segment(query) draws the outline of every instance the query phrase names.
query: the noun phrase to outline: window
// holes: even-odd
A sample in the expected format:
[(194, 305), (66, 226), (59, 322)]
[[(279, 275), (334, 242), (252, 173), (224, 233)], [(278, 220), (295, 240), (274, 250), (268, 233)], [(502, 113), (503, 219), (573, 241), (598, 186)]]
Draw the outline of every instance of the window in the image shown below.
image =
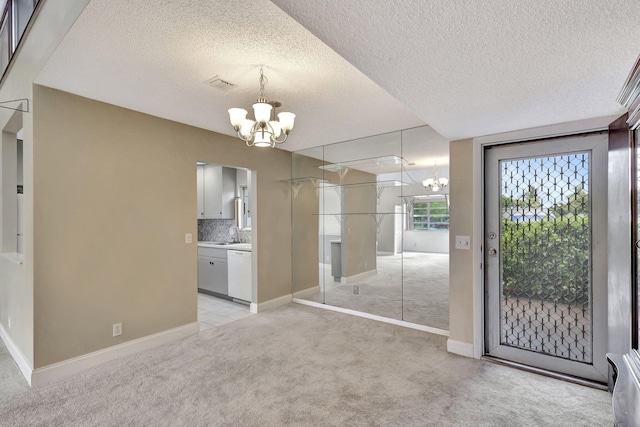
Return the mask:
[(17, 23), (16, 44), (21, 38), (33, 13), (35, 6), (37, 2), (33, 0), (13, 0), (15, 13), (16, 17), (15, 22)]
[(0, 18), (0, 75), (5, 72), (15, 52), (39, 1), (40, 0), (8, 0), (0, 2), (3, 6)]
[(413, 203), (413, 230), (449, 230), (449, 213), (448, 202), (444, 200), (432, 201), (418, 201)]
[(7, 3), (2, 13), (0, 29), (0, 69), (3, 73), (8, 66), (13, 50), (11, 44), (12, 44), (11, 35), (11, 10), (10, 3)]

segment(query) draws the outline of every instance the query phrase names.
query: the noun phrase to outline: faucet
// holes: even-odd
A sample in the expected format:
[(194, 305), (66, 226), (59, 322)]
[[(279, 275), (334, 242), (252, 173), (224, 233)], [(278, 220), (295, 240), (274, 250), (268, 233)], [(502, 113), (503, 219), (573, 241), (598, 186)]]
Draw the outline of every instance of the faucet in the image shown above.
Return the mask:
[[(240, 242), (239, 233), (239, 228), (236, 226), (231, 226), (229, 230), (229, 234), (232, 235), (232, 243), (238, 243)], [(235, 239), (233, 236), (235, 233)]]

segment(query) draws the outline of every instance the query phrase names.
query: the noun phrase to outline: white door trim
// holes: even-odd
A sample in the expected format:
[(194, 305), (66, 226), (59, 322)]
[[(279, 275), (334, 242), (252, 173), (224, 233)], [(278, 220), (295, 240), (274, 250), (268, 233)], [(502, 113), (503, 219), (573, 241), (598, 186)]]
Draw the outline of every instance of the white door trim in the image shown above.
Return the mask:
[(553, 125), (508, 132), (473, 138), (473, 212), (472, 254), (473, 258), (473, 338), (474, 358), (480, 359), (484, 351), (484, 276), (482, 266), (483, 259), (482, 244), (484, 236), (484, 205), (482, 191), (484, 183), (483, 155), (485, 146), (545, 138), (557, 137), (561, 136), (607, 130), (610, 123), (617, 119), (620, 115), (615, 115)]

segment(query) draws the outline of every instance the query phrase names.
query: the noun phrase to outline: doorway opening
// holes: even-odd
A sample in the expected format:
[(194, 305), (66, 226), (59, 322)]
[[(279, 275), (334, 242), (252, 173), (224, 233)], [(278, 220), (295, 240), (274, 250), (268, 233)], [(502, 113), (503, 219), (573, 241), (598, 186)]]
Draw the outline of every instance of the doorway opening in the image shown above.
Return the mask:
[(24, 246), (23, 226), (24, 220), (23, 195), (23, 143), (22, 112), (16, 111), (3, 130), (2, 135), (1, 160), (2, 164), (2, 174), (1, 178), (2, 186), (1, 207), (2, 211), (1, 234), (2, 256), (19, 264), (23, 262)]
[(196, 165), (197, 184), (198, 260), (198, 318), (201, 330), (218, 326), (251, 315), (250, 305), (256, 301), (256, 253), (254, 245), (256, 230), (253, 226), (256, 214), (252, 208), (255, 204), (255, 171), (206, 161), (198, 161)]

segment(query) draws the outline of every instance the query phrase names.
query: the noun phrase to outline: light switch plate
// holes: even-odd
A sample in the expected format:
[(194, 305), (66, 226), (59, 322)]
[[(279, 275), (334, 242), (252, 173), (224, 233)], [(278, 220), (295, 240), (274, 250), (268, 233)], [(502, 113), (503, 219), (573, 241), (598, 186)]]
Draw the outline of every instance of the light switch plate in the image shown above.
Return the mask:
[(190, 233), (186, 233), (185, 236), (185, 243), (187, 244), (191, 244), (192, 242), (192, 234)]
[(470, 236), (456, 236), (455, 239), (455, 248), (457, 249), (470, 250)]

